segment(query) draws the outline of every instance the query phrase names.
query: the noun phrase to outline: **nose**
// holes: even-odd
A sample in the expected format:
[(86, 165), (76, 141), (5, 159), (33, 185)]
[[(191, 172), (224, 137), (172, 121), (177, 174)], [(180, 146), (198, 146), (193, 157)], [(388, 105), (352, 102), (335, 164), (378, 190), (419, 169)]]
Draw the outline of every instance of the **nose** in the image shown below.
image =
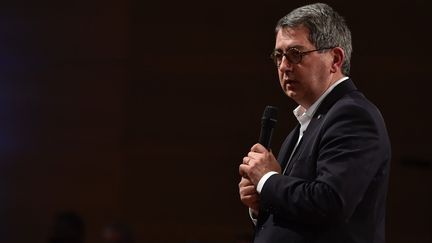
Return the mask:
[(283, 55), (279, 67), (278, 67), (281, 72), (285, 72), (293, 70), (292, 69), (292, 65), (287, 58), (286, 55)]

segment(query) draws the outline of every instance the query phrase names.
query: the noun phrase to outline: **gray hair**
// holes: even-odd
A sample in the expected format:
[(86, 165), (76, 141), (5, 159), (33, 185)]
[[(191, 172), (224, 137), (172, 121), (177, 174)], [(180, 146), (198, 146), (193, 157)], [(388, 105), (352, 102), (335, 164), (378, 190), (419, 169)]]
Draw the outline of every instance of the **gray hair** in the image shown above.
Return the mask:
[(345, 51), (345, 59), (342, 65), (342, 73), (345, 75), (349, 75), (350, 69), (350, 61), (352, 50), (351, 33), (342, 16), (341, 16), (328, 5), (321, 3), (316, 3), (314, 4), (308, 5), (295, 9), (278, 21), (276, 28), (276, 33), (283, 28), (292, 28), (302, 26), (306, 27), (309, 31), (309, 40), (317, 49), (333, 47), (339, 46)]

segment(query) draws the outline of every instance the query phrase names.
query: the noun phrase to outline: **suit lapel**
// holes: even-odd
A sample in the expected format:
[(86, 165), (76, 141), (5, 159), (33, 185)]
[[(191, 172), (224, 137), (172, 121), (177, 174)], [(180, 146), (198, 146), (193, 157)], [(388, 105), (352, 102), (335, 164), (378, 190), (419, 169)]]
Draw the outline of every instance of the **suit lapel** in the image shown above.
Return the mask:
[(283, 171), (286, 166), (289, 158), (294, 148), (299, 136), (300, 125), (298, 124), (294, 129), (287, 137), (282, 145), (278, 155), (278, 160), (281, 166), (281, 167)]
[[(285, 169), (285, 166), (288, 162), (288, 167), (286, 170), (285, 174), (289, 175), (290, 172), (293, 167), (294, 163), (290, 162), (296, 160), (305, 152), (306, 148), (311, 149), (311, 144), (315, 144), (309, 141), (317, 132), (322, 123), (327, 112), (333, 105), (339, 99), (346, 94), (352, 91), (357, 90), (351, 79), (348, 79), (338, 85), (326, 96), (317, 109), (308, 126), (306, 130), (304, 131), (303, 136), (290, 161), (287, 161), (283, 164)], [(286, 161), (291, 154), (295, 144), (298, 138), (299, 129), (300, 125), (297, 125), (297, 132), (295, 137), (294, 142), (291, 141), (292, 148), (286, 151), (285, 152)]]

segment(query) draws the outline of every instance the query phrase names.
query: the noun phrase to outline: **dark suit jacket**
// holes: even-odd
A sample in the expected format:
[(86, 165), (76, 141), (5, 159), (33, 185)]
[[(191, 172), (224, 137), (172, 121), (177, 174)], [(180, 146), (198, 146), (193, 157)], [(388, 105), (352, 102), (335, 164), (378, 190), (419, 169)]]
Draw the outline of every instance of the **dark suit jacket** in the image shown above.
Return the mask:
[(278, 158), (282, 168), (288, 166), (284, 175), (273, 175), (265, 182), (260, 195), (260, 211), (255, 233), (255, 243), (310, 243), (314, 242), (345, 243), (357, 242), (372, 243), (384, 243), (385, 205), (389, 171), (390, 143), (384, 122), (379, 110), (358, 91), (351, 80), (346, 80), (334, 88), (318, 107), (291, 160), (287, 162), (298, 139), (299, 125), (289, 134), (282, 146)]

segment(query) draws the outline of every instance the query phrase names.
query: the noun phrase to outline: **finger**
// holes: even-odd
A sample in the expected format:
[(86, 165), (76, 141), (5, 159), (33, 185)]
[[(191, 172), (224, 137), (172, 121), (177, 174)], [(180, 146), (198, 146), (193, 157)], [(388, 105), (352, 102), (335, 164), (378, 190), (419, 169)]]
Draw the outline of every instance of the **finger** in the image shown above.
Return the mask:
[(258, 200), (259, 196), (258, 193), (246, 193), (243, 189), (241, 192), (240, 190), (240, 194), (239, 192), (241, 198), (257, 198)]
[(254, 152), (253, 153), (252, 151), (248, 153), (248, 157), (249, 159), (253, 159), (257, 160), (262, 157), (262, 153)]
[(259, 197), (252, 195), (248, 196), (241, 197), (241, 201), (247, 206), (251, 208), (258, 208), (259, 206), (258, 207), (259, 201)]
[(244, 177), (242, 177), (241, 181), (239, 183), (239, 187), (253, 186), (253, 183), (248, 179)]
[(254, 185), (249, 185), (245, 186), (240, 187), (240, 189), (239, 190), (241, 194), (246, 195), (253, 194), (257, 194), (256, 190), (255, 189)]
[(240, 164), (239, 167), (239, 174), (243, 177), (247, 177), (249, 169), (249, 166), (244, 164)]
[(251, 185), (253, 186), (248, 186), (243, 188), (243, 194), (246, 195), (258, 195), (257, 190), (256, 192), (255, 186)]
[(245, 196), (241, 196), (241, 200), (246, 203), (247, 203), (249, 207), (250, 206), (253, 204), (257, 203), (259, 201), (259, 197), (255, 195), (247, 195)]
[(253, 145), (251, 149), (252, 152), (263, 153), (268, 151), (264, 146), (258, 143), (254, 145)]

